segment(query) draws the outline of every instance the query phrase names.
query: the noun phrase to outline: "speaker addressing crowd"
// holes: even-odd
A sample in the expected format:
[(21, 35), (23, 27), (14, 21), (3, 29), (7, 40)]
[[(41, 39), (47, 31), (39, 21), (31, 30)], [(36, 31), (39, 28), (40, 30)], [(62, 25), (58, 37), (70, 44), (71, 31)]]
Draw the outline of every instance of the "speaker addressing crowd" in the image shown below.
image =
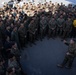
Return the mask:
[[(42, 41), (45, 36), (49, 39), (51, 38), (56, 39), (54, 38), (59, 37), (63, 40), (69, 38), (75, 38), (76, 36), (76, 5), (74, 6), (71, 5), (73, 4), (70, 4), (67, 6), (66, 7), (64, 3), (58, 4), (59, 3), (54, 4), (50, 1), (43, 4), (40, 3), (36, 5), (35, 4), (30, 2), (28, 3), (23, 3), (22, 7), (21, 7), (16, 3), (13, 7), (7, 4), (6, 4), (1, 8), (0, 9), (0, 75), (23, 75), (23, 72), (19, 61), (21, 56), (21, 50), (28, 45), (32, 46), (33, 43), (34, 45), (36, 41), (40, 39)], [(5, 66), (6, 62), (8, 59), (8, 63), (6, 68)], [(57, 65), (61, 67), (63, 66), (61, 65)]]

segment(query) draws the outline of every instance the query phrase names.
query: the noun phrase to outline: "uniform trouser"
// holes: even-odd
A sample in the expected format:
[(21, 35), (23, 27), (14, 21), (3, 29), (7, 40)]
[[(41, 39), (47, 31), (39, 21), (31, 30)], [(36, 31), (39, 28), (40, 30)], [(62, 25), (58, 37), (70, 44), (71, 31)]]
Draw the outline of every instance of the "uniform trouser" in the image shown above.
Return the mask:
[(75, 38), (76, 36), (76, 27), (73, 27), (72, 30), (71, 37)]
[(63, 31), (63, 29), (61, 27), (59, 30), (59, 35), (62, 35)]
[(74, 57), (70, 55), (66, 55), (61, 65), (64, 66), (67, 64), (67, 66), (71, 68), (72, 66), (72, 62), (73, 64)]
[(53, 30), (51, 29), (49, 29), (48, 35), (49, 33), (49, 38), (50, 36), (54, 37), (55, 35), (55, 29)]
[(29, 36), (30, 42), (34, 42), (35, 38), (35, 34), (29, 33)]
[(63, 31), (63, 38), (66, 38), (70, 36), (70, 32), (72, 32), (70, 30), (67, 30)]
[(21, 40), (15, 40), (19, 49), (21, 48), (20, 41)]
[(65, 29), (63, 32), (63, 39), (67, 37), (67, 31)]
[(35, 39), (39, 38), (38, 37), (38, 28), (35, 32)]
[(40, 36), (41, 40), (45, 35), (46, 33), (46, 29), (42, 29), (41, 27), (40, 32)]
[(25, 45), (25, 41), (26, 43), (25, 39), (27, 38), (23, 37), (19, 39), (21, 40), (20, 41), (21, 47), (24, 47)]
[(56, 34), (62, 35), (63, 29), (62, 27), (58, 27), (57, 30)]

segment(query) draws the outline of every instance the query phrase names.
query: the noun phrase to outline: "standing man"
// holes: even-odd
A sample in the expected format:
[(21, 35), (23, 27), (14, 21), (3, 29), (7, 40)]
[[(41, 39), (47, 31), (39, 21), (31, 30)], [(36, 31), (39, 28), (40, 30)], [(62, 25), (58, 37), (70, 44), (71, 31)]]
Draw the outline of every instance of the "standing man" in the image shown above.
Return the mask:
[(46, 16), (42, 16), (40, 20), (40, 36), (41, 42), (44, 37), (46, 33), (47, 25), (47, 21)]
[(57, 19), (57, 23), (58, 27), (57, 32), (59, 32), (59, 36), (61, 36), (63, 32), (63, 28), (65, 21), (62, 15)]
[(76, 36), (76, 19), (74, 19), (73, 22), (72, 30), (72, 34), (71, 34), (74, 39)]
[(69, 44), (68, 42), (64, 40), (64, 42), (67, 46), (68, 44), (68, 50), (62, 63), (57, 65), (58, 67), (63, 68), (65, 65), (66, 67), (66, 68), (70, 69), (72, 66), (72, 64), (76, 55), (76, 45), (75, 41), (71, 39)]
[(17, 45), (19, 49), (21, 48), (20, 45), (19, 35), (18, 32), (17, 27), (14, 27), (14, 28), (11, 34), (11, 40), (17, 43)]
[(52, 36), (54, 38), (55, 37), (56, 27), (57, 22), (56, 21), (54, 17), (52, 17), (49, 21), (49, 27), (48, 25), (49, 29), (49, 33), (48, 31), (49, 35), (49, 37)]
[(63, 39), (68, 38), (66, 37), (70, 37), (70, 34), (72, 30), (72, 20), (69, 18), (67, 18), (67, 21), (66, 19), (63, 31)]
[(24, 26), (24, 24), (21, 24), (21, 25), (18, 30), (19, 36), (21, 47), (25, 47), (27, 35), (27, 32)]
[[(29, 34), (29, 37), (30, 43), (32, 43), (35, 44), (35, 40), (36, 34), (37, 29), (35, 25), (34, 19), (33, 18), (28, 27)], [(30, 45), (31, 46), (33, 45), (30, 44)]]

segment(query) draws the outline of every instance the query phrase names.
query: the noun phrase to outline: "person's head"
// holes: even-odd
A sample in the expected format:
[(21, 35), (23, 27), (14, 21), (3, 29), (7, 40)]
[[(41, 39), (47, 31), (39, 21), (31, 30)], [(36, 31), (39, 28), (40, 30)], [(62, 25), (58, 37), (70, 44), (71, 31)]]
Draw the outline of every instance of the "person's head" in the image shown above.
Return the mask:
[(13, 31), (17, 31), (17, 27), (14, 27)]
[(63, 15), (61, 15), (60, 18), (63, 18)]
[(3, 24), (3, 21), (1, 19), (0, 24), (0, 28)]
[(12, 22), (11, 25), (12, 29), (14, 26), (14, 24)]
[(70, 44), (74, 44), (75, 43), (73, 39), (71, 39), (70, 42)]
[(3, 65), (4, 61), (3, 59), (0, 59), (0, 65)]
[(7, 25), (6, 30), (10, 30), (10, 26), (8, 26)]
[(69, 21), (72, 19), (68, 18), (68, 22)]
[(7, 69), (7, 71), (8, 75), (13, 75), (15, 72), (15, 68), (11, 67)]
[(9, 54), (9, 59), (10, 61), (14, 61), (15, 59), (15, 58), (14, 54)]
[(9, 41), (10, 39), (8, 35), (6, 38), (6, 41)]
[(20, 26), (22, 28), (24, 28), (24, 24), (22, 22)]
[(53, 15), (52, 20), (55, 20)]
[(12, 48), (17, 48), (17, 44), (15, 43), (13, 43), (12, 46)]

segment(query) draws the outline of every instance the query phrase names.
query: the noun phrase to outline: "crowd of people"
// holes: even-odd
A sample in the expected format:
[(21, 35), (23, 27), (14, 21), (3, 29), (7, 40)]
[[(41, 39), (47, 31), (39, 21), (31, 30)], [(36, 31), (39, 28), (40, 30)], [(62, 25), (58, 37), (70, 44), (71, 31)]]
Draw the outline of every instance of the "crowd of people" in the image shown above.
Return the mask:
[(63, 3), (59, 4), (57, 3), (55, 4), (50, 1), (51, 2), (47, 2), (43, 4), (40, 3), (36, 5), (35, 4), (30, 2), (28, 3), (24, 3), (22, 7), (18, 6), (18, 4), (15, 4), (15, 5), (13, 8), (12, 5), (7, 5), (9, 4), (4, 5), (1, 9), (0, 7), (0, 75), (23, 75), (23, 73), (20, 62), (21, 54), (21, 50), (25, 47), (27, 47), (27, 44), (31, 46), (33, 46), (31, 45), (36, 43), (34, 42), (40, 39), (42, 42), (42, 39), (46, 36), (48, 39), (57, 37), (58, 36), (62, 39), (64, 39), (72, 37), (76, 37), (75, 31), (76, 33), (76, 28), (75, 23), (73, 26), (73, 22), (76, 18), (76, 6), (72, 6), (70, 3), (68, 6), (65, 6)]

